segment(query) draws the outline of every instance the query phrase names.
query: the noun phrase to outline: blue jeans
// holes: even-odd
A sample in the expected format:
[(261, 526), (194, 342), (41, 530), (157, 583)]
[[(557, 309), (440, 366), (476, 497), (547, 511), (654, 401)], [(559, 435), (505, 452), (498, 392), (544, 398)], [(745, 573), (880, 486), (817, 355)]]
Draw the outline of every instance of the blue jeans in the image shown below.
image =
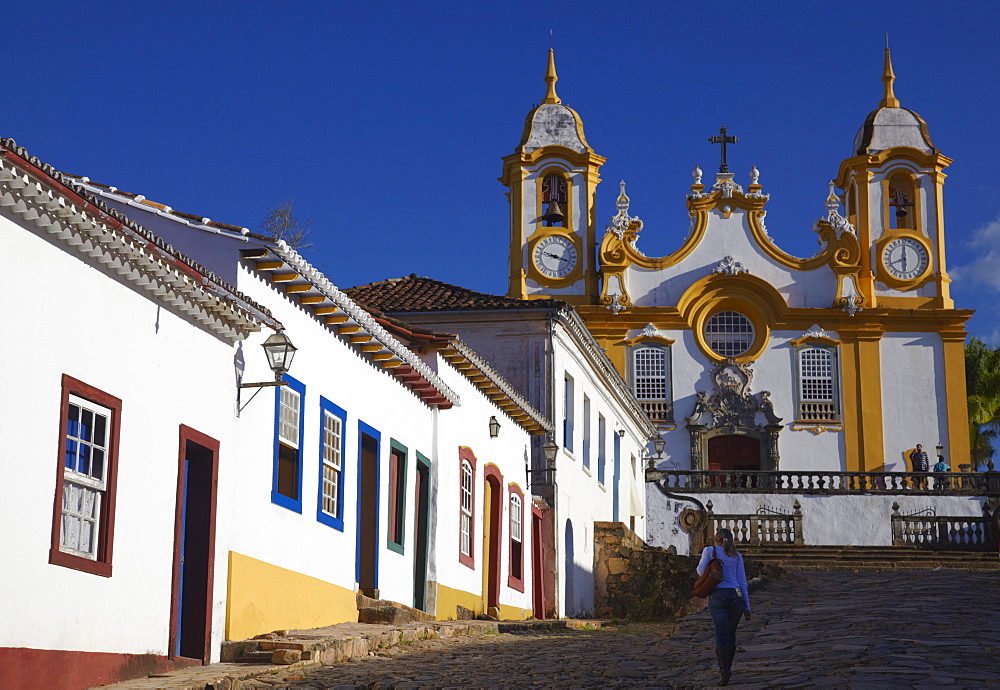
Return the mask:
[(735, 647), (737, 626), (745, 610), (745, 606), (743, 596), (737, 593), (736, 588), (717, 588), (709, 596), (708, 607), (715, 629), (717, 647)]

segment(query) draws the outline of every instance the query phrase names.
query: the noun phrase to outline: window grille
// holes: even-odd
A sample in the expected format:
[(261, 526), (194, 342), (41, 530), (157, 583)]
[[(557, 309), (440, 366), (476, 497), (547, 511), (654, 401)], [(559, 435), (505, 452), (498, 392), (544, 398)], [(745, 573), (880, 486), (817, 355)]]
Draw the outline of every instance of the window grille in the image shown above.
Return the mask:
[(633, 350), (633, 389), (637, 400), (663, 400), (667, 398), (666, 364), (666, 353), (661, 347), (644, 347)]
[(334, 517), (339, 517), (339, 488), (342, 463), (341, 453), (342, 443), (342, 422), (340, 418), (328, 412), (324, 412), (323, 447), (323, 511)]
[(473, 474), (471, 464), (467, 461), (462, 461), (461, 510), (461, 543), (460, 545), (461, 553), (465, 555), (471, 555), (471, 534), (472, 512), (472, 496)]
[(295, 449), (299, 448), (300, 400), (300, 396), (298, 392), (288, 387), (282, 387), (280, 393), (279, 441)]
[(715, 314), (708, 319), (704, 328), (704, 336), (708, 345), (714, 352), (723, 357), (735, 357), (743, 354), (748, 351), (754, 342), (755, 330), (751, 321), (744, 315), (734, 311), (722, 311)]
[(102, 506), (106, 488), (105, 475), (112, 410), (71, 395), (69, 401), (65, 434), (65, 449), (60, 540), (60, 549), (92, 560), (96, 559)]

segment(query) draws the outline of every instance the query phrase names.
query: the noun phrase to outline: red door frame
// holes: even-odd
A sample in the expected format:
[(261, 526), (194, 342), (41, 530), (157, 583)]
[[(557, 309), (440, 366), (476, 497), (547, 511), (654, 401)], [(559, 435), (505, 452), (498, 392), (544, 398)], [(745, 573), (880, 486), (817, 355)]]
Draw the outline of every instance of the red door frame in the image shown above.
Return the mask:
[(484, 505), (484, 511), (490, 510), (489, 554), (484, 554), (484, 565), (487, 569), (487, 595), (485, 603), (488, 611), (489, 607), (499, 607), (500, 593), (500, 567), (502, 524), (503, 476), (495, 465), (489, 464), (484, 467), (484, 490), (486, 482), (490, 484), (491, 501), (489, 505)]
[(202, 663), (208, 663), (211, 658), (211, 639), (213, 606), (215, 545), (218, 490), (218, 471), (220, 442), (188, 426), (181, 424), (179, 435), (178, 470), (175, 511), (174, 547), (168, 649), (168, 658), (176, 658), (176, 644), (179, 633), (177, 615), (180, 592), (180, 570), (183, 512), (185, 497), (184, 488), (184, 476), (187, 442), (192, 442), (208, 450), (212, 456), (210, 514), (207, 566), (206, 616), (204, 623), (204, 635), (205, 643), (202, 658)]

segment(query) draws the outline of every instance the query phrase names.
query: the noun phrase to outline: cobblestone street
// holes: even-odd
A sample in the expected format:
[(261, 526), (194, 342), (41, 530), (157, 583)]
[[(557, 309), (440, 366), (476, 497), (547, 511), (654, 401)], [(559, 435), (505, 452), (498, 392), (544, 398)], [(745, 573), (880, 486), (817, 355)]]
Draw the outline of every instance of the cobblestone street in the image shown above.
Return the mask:
[[(880, 573), (797, 573), (760, 588), (752, 596), (754, 619), (741, 624), (731, 686), (748, 688), (789, 687), (883, 688), (890, 687), (936, 687), (967, 688), (1000, 685), (1000, 600), (996, 573), (891, 571)], [(440, 687), (444, 686), (707, 687), (717, 681), (710, 619), (704, 610), (675, 624), (626, 624), (591, 630), (530, 631), (414, 641), (375, 652), (367, 656), (316, 669), (290, 669), (242, 683), (242, 688)]]

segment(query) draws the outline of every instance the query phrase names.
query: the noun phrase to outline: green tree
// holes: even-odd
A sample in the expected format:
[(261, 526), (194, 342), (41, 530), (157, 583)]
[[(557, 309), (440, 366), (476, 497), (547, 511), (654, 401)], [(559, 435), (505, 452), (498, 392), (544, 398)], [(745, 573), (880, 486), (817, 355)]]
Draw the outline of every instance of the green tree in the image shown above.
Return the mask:
[(974, 467), (979, 463), (988, 461), (994, 453), (994, 442), (1000, 435), (1000, 348), (991, 348), (974, 336), (967, 344), (965, 350), (966, 374), (970, 436), (971, 461)]
[(308, 239), (311, 229), (312, 219), (301, 221), (296, 218), (293, 211), (294, 199), (283, 201), (269, 211), (267, 215), (261, 223), (260, 228), (266, 234), (285, 241), (290, 247), (300, 252), (315, 246)]

